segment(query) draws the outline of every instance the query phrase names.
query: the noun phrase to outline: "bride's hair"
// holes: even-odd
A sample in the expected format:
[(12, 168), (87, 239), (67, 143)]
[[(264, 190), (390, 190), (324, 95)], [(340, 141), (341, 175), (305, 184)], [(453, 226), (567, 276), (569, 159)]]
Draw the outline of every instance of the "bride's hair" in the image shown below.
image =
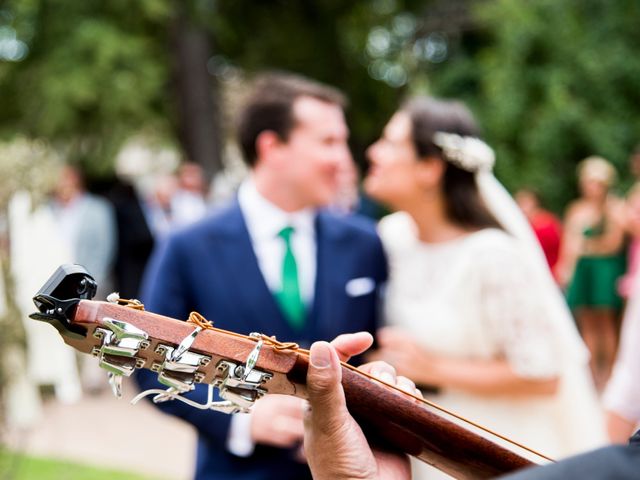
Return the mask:
[(441, 100), (428, 97), (417, 97), (405, 103), (401, 109), (410, 117), (413, 143), (420, 158), (437, 157), (443, 160), (446, 166), (443, 181), (443, 188), (445, 197), (447, 214), (450, 220), (463, 227), (472, 229), (493, 228), (503, 228), (487, 208), (479, 194), (475, 179), (475, 173), (461, 168), (446, 159), (441, 148), (434, 141), (434, 136), (439, 132), (456, 134), (462, 137), (479, 137), (479, 130), (471, 113), (462, 102)]

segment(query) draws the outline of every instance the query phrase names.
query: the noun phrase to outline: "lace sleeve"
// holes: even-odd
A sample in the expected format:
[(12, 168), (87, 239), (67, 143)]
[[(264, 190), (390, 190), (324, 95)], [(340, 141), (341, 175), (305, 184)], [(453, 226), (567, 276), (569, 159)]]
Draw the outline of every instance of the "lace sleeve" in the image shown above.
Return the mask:
[(558, 376), (560, 359), (557, 342), (554, 336), (549, 312), (545, 311), (543, 299), (539, 298), (540, 290), (536, 288), (536, 284), (532, 269), (528, 268), (526, 259), (520, 255), (515, 244), (508, 242), (498, 242), (478, 256), (483, 316), (483, 321), (496, 350), (507, 360), (515, 372), (523, 377), (536, 378), (549, 378)]

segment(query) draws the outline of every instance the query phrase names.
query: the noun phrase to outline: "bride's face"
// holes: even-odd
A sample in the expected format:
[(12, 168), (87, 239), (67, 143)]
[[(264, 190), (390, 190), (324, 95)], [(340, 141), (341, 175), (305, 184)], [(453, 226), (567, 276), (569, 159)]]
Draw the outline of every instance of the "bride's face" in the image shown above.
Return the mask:
[(411, 136), (411, 120), (407, 113), (398, 112), (391, 119), (384, 129), (382, 137), (367, 150), (370, 166), (367, 176), (364, 181), (364, 187), (367, 194), (379, 201), (398, 208), (404, 203), (410, 200), (411, 196), (419, 193), (421, 189), (419, 182), (419, 169), (423, 162), (419, 162), (417, 154)]

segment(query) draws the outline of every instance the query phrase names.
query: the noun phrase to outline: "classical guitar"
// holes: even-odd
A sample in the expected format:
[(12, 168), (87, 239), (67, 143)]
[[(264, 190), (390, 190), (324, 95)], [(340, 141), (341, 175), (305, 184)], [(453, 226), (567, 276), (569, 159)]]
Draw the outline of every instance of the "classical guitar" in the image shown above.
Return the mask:
[[(199, 408), (231, 413), (246, 412), (262, 395), (277, 393), (305, 398), (308, 351), (255, 332), (247, 336), (215, 328), (206, 319), (194, 313), (186, 322), (147, 312), (139, 302), (112, 297), (106, 302), (92, 300), (97, 284), (84, 268), (78, 265), (62, 265), (33, 298), (38, 311), (30, 316), (55, 326), (67, 344), (80, 351), (97, 357), (101, 367), (107, 369), (114, 394), (121, 396), (121, 379), (142, 367), (157, 372), (159, 382), (167, 388), (144, 392), (138, 396), (153, 395), (153, 402), (183, 401)], [(539, 463), (549, 462), (548, 458), (467, 421), (433, 404), (366, 375), (348, 364), (343, 363), (342, 381), (349, 410), (372, 442), (416, 457), (457, 478), (489, 478)], [(181, 395), (195, 388), (196, 384), (209, 385), (209, 401), (205, 404), (196, 404)], [(214, 388), (222, 400), (214, 401)]]

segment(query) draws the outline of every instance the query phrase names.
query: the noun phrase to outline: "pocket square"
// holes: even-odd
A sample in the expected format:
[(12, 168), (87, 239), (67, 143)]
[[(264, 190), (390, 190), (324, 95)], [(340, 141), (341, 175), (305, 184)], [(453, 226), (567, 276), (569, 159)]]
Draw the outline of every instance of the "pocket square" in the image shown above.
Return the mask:
[(346, 284), (345, 289), (347, 294), (351, 297), (356, 297), (360, 296), (365, 295), (372, 292), (375, 288), (375, 282), (372, 278), (368, 277), (360, 277), (349, 280)]

